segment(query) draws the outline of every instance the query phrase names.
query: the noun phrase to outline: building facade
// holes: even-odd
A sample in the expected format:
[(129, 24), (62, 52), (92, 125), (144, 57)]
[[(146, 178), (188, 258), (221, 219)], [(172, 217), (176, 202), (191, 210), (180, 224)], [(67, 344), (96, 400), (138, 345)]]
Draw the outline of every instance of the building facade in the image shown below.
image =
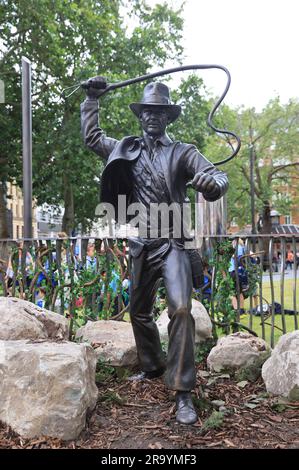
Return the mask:
[[(24, 238), (24, 203), (22, 191), (18, 186), (12, 183), (8, 182), (7, 185), (7, 199), (8, 217), (10, 229), (10, 238), (15, 239)], [(37, 237), (38, 232), (37, 227), (37, 220), (36, 216), (37, 210), (35, 204), (33, 204), (32, 218), (33, 228), (33, 238)]]

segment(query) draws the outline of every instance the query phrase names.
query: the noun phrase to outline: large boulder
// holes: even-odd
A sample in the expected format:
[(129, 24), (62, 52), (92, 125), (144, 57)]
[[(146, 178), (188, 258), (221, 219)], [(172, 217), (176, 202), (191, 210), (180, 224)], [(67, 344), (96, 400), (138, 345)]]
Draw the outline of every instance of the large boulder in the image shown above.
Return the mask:
[(43, 339), (49, 339), (57, 341), (61, 340), (68, 339), (69, 335), (69, 329), (68, 320), (61, 315), (39, 307), (28, 301), (12, 297), (0, 297), (0, 340)]
[(264, 364), (262, 368), (262, 375), (268, 392), (277, 395), (284, 396), (291, 400), (299, 401), (299, 329), (290, 333), (283, 335), (279, 340), (273, 351), (271, 356)]
[(113, 366), (126, 367), (132, 367), (138, 364), (137, 354), (135, 341), (131, 324), (127, 322), (108, 320), (100, 320), (95, 322), (88, 321), (86, 325), (77, 330), (76, 337), (77, 340), (89, 342), (96, 352), (98, 360), (100, 360)]
[(85, 425), (87, 411), (95, 407), (98, 393), (95, 381), (96, 358), (93, 349), (88, 345), (81, 345), (69, 342), (60, 342), (60, 343), (24, 340), (17, 340), (13, 341), (0, 341), (0, 420), (11, 426), (14, 431), (27, 438), (42, 436), (56, 437), (65, 440), (76, 439)]
[(217, 345), (213, 347), (207, 359), (207, 364), (210, 369), (215, 372), (226, 371), (234, 372), (242, 369), (251, 368), (260, 369), (263, 363), (267, 360), (271, 353), (271, 349), (267, 343), (262, 339), (254, 336), (248, 333), (240, 332), (222, 337), (218, 340)]
[[(192, 299), (192, 308), (191, 312), (195, 320), (195, 343), (197, 344), (202, 342), (212, 337), (212, 324), (209, 316), (205, 308), (198, 300)], [(167, 307), (161, 314), (156, 323), (158, 327), (161, 341), (166, 342), (168, 341), (168, 332), (167, 328), (169, 322), (168, 311)]]

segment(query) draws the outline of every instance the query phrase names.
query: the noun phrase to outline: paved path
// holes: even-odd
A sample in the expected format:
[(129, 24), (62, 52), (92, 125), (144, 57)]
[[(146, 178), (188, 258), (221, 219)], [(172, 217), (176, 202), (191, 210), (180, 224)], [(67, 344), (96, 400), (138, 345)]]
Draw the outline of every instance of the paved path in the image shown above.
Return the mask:
[[(285, 270), (284, 276), (286, 281), (288, 279), (293, 279), (295, 274), (295, 270), (288, 270)], [(280, 271), (278, 272), (273, 273), (273, 280), (275, 281), (280, 280), (281, 276), (281, 272)], [(265, 271), (267, 272), (263, 273), (263, 279), (264, 281), (268, 281), (270, 279), (269, 272), (270, 271)], [(299, 282), (299, 269), (297, 269), (297, 279)]]

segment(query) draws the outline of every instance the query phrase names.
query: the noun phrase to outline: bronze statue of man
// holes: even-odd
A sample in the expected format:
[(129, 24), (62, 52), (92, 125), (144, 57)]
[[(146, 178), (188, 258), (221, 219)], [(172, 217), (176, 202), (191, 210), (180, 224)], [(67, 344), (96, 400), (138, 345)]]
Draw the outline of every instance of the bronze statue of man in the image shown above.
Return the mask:
[[(83, 137), (87, 146), (107, 161), (102, 177), (101, 188), (101, 200), (117, 206), (118, 195), (122, 194), (126, 195), (128, 203), (141, 203), (146, 209), (147, 216), (153, 204), (163, 203), (183, 205), (186, 199), (186, 184), (191, 180), (194, 188), (202, 193), (206, 200), (215, 201), (227, 191), (228, 183), (226, 175), (214, 167), (193, 145), (171, 140), (166, 132), (167, 125), (173, 122), (180, 116), (181, 107), (171, 103), (168, 87), (164, 83), (152, 82), (145, 86), (142, 101), (129, 105), (132, 111), (140, 121), (142, 129), (142, 137), (131, 136), (125, 137), (120, 141), (106, 136), (98, 124), (98, 98), (103, 92), (94, 86), (87, 89), (87, 98), (81, 105), (81, 118)], [(184, 244), (184, 235), (176, 237), (170, 220), (169, 237), (160, 234), (155, 239), (148, 236), (136, 237), (129, 240), (131, 267), (130, 314), (141, 370), (141, 374), (134, 376), (134, 380), (150, 379), (163, 375), (167, 387), (176, 391), (177, 421), (183, 424), (192, 424), (196, 422), (197, 415), (192, 402), (191, 393), (196, 384), (196, 373), (194, 355), (195, 324), (191, 314), (192, 272), (190, 258)], [(152, 314), (157, 290), (162, 278), (166, 291), (170, 322), (168, 326), (169, 342), (166, 361), (162, 350), (158, 330)], [(103, 90), (107, 85), (104, 77), (94, 77), (90, 83), (94, 83), (95, 79)], [(150, 232), (150, 221), (148, 217), (146, 223)]]

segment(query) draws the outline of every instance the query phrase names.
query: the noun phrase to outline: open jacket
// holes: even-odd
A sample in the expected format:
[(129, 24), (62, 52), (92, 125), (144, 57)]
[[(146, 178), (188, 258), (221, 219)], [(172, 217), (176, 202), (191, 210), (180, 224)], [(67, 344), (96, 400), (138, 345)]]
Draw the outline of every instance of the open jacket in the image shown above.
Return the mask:
[[(81, 127), (85, 144), (107, 162), (102, 175), (101, 186), (101, 202), (111, 203), (114, 207), (117, 218), (117, 210), (118, 194), (125, 194), (127, 198), (127, 205), (131, 203), (132, 181), (130, 170), (132, 162), (140, 157), (142, 137), (128, 136), (119, 141), (106, 136), (99, 126), (98, 119), (98, 99), (86, 99), (81, 105)], [(219, 170), (202, 155), (194, 145), (173, 141), (165, 134), (161, 140), (161, 151), (160, 155), (165, 179), (172, 202), (183, 204), (186, 199), (186, 185), (194, 176), (198, 172), (202, 171), (210, 174), (215, 178), (217, 185), (216, 191), (202, 194), (207, 201), (214, 201), (221, 197), (228, 189), (228, 180), (226, 174)]]

